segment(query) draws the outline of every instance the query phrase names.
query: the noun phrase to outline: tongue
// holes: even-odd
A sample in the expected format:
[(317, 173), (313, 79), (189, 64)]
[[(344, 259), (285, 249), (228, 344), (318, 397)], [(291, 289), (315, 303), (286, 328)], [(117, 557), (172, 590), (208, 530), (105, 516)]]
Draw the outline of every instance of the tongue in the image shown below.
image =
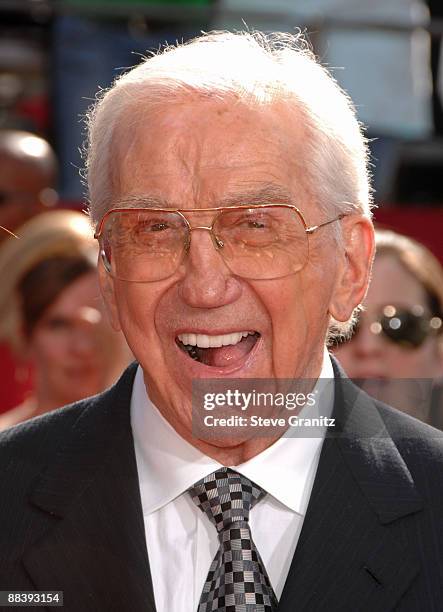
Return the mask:
[(231, 363), (243, 358), (251, 351), (257, 340), (256, 335), (248, 335), (235, 345), (224, 346), (217, 348), (196, 348), (200, 361), (206, 365), (217, 367), (227, 366)]

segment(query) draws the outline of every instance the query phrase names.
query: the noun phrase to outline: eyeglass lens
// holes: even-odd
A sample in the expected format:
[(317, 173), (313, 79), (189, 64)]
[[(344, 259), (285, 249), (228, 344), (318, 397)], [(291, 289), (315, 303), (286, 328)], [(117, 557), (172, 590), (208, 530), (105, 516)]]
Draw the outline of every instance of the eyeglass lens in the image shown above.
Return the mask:
[[(276, 206), (261, 208), (235, 208), (218, 213), (213, 223), (212, 232), (215, 246), (232, 272), (244, 278), (267, 279), (282, 277), (297, 272), (305, 265), (308, 255), (308, 243), (304, 225), (300, 217), (293, 209)], [(108, 217), (102, 232), (101, 244), (104, 261), (109, 272), (118, 279), (130, 281), (145, 282), (166, 279), (178, 269), (190, 245), (191, 232), (184, 216), (177, 211), (135, 210), (113, 211)]]

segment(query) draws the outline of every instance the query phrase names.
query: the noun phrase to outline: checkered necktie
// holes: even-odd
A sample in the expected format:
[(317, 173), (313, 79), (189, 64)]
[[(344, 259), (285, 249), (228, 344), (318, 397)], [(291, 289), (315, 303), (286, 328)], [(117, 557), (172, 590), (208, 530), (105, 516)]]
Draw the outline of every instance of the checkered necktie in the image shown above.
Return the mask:
[(195, 484), (189, 491), (194, 502), (210, 519), (217, 529), (220, 546), (210, 567), (200, 600), (197, 612), (275, 612), (278, 604), (263, 563), (252, 539), (249, 523), (249, 513), (254, 504), (267, 493), (242, 475), (228, 468), (224, 467), (209, 475)]

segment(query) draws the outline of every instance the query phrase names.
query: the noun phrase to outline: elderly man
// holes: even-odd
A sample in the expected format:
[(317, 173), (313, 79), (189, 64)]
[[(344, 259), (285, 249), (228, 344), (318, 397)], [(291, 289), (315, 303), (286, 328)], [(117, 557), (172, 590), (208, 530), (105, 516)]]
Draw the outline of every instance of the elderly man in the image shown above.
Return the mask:
[[(365, 143), (348, 99), (297, 38), (215, 33), (150, 58), (118, 80), (98, 102), (90, 117), (88, 169), (91, 211), (101, 249), (100, 269), (102, 292), (114, 327), (123, 331), (137, 361), (110, 391), (12, 430), (0, 438), (0, 455), (2, 462), (0, 588), (12, 590), (63, 591), (66, 611), (210, 612), (438, 610), (442, 600), (442, 478), (443, 444), (438, 432), (370, 399), (351, 384), (324, 349), (330, 329), (345, 328), (365, 294), (373, 251)], [(281, 381), (312, 381), (309, 392), (318, 395), (324, 421), (315, 435), (290, 436), (285, 425), (257, 436), (252, 427), (209, 430), (194, 427), (201, 414), (193, 393), (193, 381), (210, 390), (232, 382), (265, 381), (276, 391)], [(322, 385), (322, 380), (333, 377), (336, 385)]]

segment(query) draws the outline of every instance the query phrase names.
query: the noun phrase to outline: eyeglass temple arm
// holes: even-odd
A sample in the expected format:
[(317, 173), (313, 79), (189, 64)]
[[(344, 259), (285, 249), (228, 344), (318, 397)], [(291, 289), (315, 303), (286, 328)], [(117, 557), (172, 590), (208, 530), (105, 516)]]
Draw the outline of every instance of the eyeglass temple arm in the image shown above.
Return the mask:
[(19, 237), (14, 233), (8, 229), (2, 226), (0, 226), (0, 230), (4, 231), (11, 236), (18, 239)]
[(347, 213), (342, 213), (335, 218), (320, 224), (306, 228), (305, 231), (308, 234), (312, 234), (320, 228), (340, 220), (349, 214)]

